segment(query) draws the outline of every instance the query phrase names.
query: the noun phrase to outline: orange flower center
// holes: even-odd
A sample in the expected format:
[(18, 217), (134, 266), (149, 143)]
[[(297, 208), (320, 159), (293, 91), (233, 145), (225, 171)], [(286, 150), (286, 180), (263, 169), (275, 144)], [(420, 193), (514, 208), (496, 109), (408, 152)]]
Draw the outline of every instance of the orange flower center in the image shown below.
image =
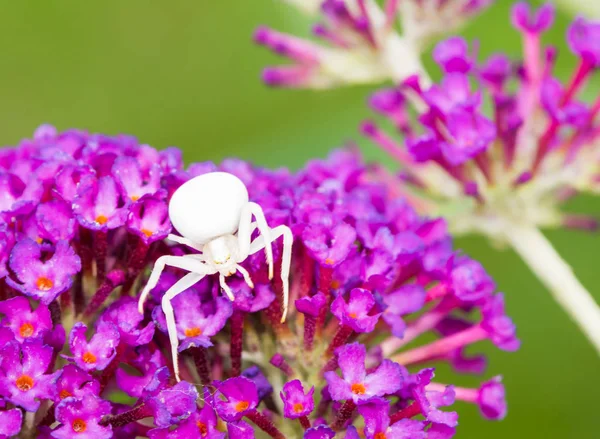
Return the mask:
[(35, 240), (38, 244), (42, 244), (43, 240), (43, 238), (39, 237), (38, 236)]
[(297, 403), (293, 405), (293, 411), (296, 413), (301, 413), (304, 409), (304, 407), (302, 403)]
[(353, 319), (356, 319), (357, 318), (357, 314), (358, 313), (353, 312), (349, 313), (349, 317)]
[(356, 384), (352, 384), (351, 389), (352, 393), (356, 394), (357, 395), (364, 395), (366, 392), (366, 387), (361, 383), (354, 383)]
[(98, 215), (95, 220), (98, 224), (103, 225), (107, 223), (108, 222), (108, 218), (106, 216), (102, 215)]
[(131, 200), (135, 202), (135, 201), (139, 200), (140, 196), (138, 195), (132, 195), (130, 198)]
[(64, 389), (60, 391), (59, 396), (59, 397), (61, 400), (71, 396), (73, 396), (68, 390)]
[(387, 437), (385, 433), (384, 432), (380, 432), (376, 434), (375, 433), (374, 439), (387, 439)]
[(19, 333), (21, 337), (26, 338), (30, 337), (33, 335), (34, 331), (34, 327), (31, 323), (27, 322), (21, 325), (19, 329)]
[(92, 353), (88, 351), (89, 352), (85, 352), (82, 357), (83, 362), (87, 364), (93, 364), (97, 362), (97, 357)]
[(21, 375), (15, 382), (16, 386), (20, 391), (25, 392), (29, 391), (34, 385), (34, 379), (27, 375)]
[(334, 260), (330, 258), (326, 258), (325, 263), (328, 265), (332, 265), (336, 262)]
[(202, 335), (202, 331), (201, 328), (197, 327), (191, 327), (193, 328), (189, 328), (185, 329), (184, 333), (186, 337), (194, 337)]
[(206, 424), (200, 421), (198, 421), (197, 424), (198, 429), (201, 435), (204, 436), (208, 433), (208, 429)]
[(248, 409), (249, 405), (249, 402), (245, 401), (241, 401), (237, 403), (236, 402), (235, 409), (238, 412), (242, 412)]
[(336, 280), (332, 280), (331, 284), (330, 284), (332, 289), (336, 289), (340, 288), (341, 284), (340, 281)]
[(81, 419), (77, 419), (72, 422), (72, 428), (74, 432), (79, 433), (85, 432), (87, 428), (87, 425), (85, 421)]
[(41, 291), (46, 291), (50, 290), (53, 286), (53, 282), (49, 278), (42, 276), (37, 279), (36, 283), (36, 287)]
[(154, 234), (153, 233), (151, 230), (145, 229), (141, 229), (141, 231), (145, 236), (150, 237)]

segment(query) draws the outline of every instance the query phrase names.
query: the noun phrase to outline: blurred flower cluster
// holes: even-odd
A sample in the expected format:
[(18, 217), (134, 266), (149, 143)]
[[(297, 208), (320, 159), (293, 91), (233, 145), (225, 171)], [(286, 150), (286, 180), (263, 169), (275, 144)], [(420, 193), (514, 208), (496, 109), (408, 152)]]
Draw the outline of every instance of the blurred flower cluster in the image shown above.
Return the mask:
[[(482, 62), (477, 59), (478, 47), (457, 36), (436, 44), (432, 57), (442, 71), (442, 79), (434, 84), (420, 63), (419, 56), (433, 29), (454, 30), (456, 22), (469, 18), (491, 1), (387, 1), (382, 11), (376, 3), (365, 0), (323, 0), (319, 10), (326, 24), (315, 27), (315, 34), (338, 46), (336, 57), (319, 46), (263, 28), (256, 32), (254, 40), (295, 61), (294, 66), (268, 67), (263, 74), (266, 84), (313, 88), (363, 82), (394, 81), (394, 87), (376, 91), (369, 100), (370, 107), (387, 119), (385, 129), (372, 120), (361, 124), (361, 132), (394, 158), (401, 169), (398, 175), (390, 175), (387, 165), (375, 167), (374, 174), (401, 194), (410, 197), (420, 213), (447, 218), (452, 234), (479, 233), (499, 244), (512, 246), (579, 326), (600, 354), (600, 308), (566, 263), (538, 229), (546, 227), (566, 227), (587, 230), (598, 229), (598, 218), (563, 211), (563, 203), (579, 193), (600, 193), (600, 99), (596, 93), (591, 103), (583, 100), (586, 84), (600, 66), (600, 23), (578, 17), (567, 30), (567, 44), (577, 60), (566, 83), (556, 77), (554, 70), (558, 49), (542, 44), (542, 35), (553, 25), (555, 10), (550, 3), (533, 10), (527, 2), (515, 3), (511, 13), (512, 26), (522, 34), (523, 58), (514, 60), (502, 53), (494, 54)], [(394, 31), (396, 16), (402, 20), (403, 38)], [(399, 140), (388, 134), (389, 128), (396, 130)]]
[[(377, 182), (354, 150), (341, 150), (294, 173), (284, 169), (269, 171), (232, 158), (219, 165), (197, 162), (184, 169), (180, 152), (173, 147), (159, 152), (129, 136), (105, 136), (74, 130), (61, 132), (45, 125), (17, 146), (0, 150), (0, 276), (0, 437), (91, 438), (281, 438), (448, 438), (454, 436), (458, 415), (450, 407), (458, 399), (478, 405), (484, 418), (502, 419), (507, 411), (500, 377), (483, 380), (478, 388), (463, 388), (436, 381), (431, 363), (449, 363), (458, 373), (484, 373), (486, 358), (466, 354), (465, 348), (484, 339), (507, 352), (519, 348), (514, 326), (504, 312), (503, 298), (481, 265), (453, 248), (444, 220), (419, 216), (408, 203)], [(291, 285), (292, 304), (287, 322), (281, 323), (282, 282), (269, 280), (263, 255), (256, 255), (243, 262), (256, 284), (251, 290), (241, 276), (228, 279), (236, 300), (232, 302), (222, 295), (218, 280), (210, 276), (172, 300), (180, 343), (181, 382), (176, 382), (160, 300), (165, 291), (184, 274), (168, 268), (152, 292), (145, 316), (138, 312), (136, 297), (157, 257), (192, 252), (189, 248), (164, 242), (171, 229), (167, 203), (174, 190), (190, 178), (216, 170), (233, 173), (247, 185), (251, 200), (261, 205), (271, 226), (288, 225), (295, 235)], [(274, 248), (277, 261), (281, 253), (281, 242)]]

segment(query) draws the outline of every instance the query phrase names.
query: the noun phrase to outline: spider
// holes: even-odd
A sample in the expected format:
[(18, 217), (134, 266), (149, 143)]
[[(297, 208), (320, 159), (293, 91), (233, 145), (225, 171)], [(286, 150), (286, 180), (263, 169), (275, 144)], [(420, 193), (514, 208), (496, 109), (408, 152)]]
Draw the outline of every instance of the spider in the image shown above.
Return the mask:
[[(285, 321), (288, 309), (289, 291), (289, 276), (293, 238), (291, 230), (283, 224), (272, 229), (268, 226), (261, 207), (257, 204), (249, 201), (248, 191), (243, 182), (234, 175), (224, 172), (213, 172), (198, 176), (186, 182), (174, 192), (169, 203), (169, 217), (174, 227), (182, 236), (170, 234), (167, 239), (187, 246), (201, 253), (179, 256), (162, 256), (157, 259), (148, 281), (141, 294), (138, 305), (139, 312), (143, 314), (143, 307), (149, 293), (156, 285), (164, 268), (168, 266), (190, 271), (167, 290), (162, 299), (162, 308), (166, 317), (167, 326), (171, 347), (176, 379), (180, 381), (177, 357), (179, 344), (171, 299), (192, 286), (208, 275), (219, 273), (220, 286), (232, 302), (235, 298), (225, 279), (239, 271), (248, 285), (253, 289), (253, 283), (248, 272), (240, 264), (250, 255), (264, 249), (268, 265), (269, 279), (273, 279), (273, 263), (272, 242), (283, 235), (283, 247), (281, 277), (283, 285), (283, 310), (281, 321)], [(261, 235), (252, 241), (251, 237), (257, 228)]]

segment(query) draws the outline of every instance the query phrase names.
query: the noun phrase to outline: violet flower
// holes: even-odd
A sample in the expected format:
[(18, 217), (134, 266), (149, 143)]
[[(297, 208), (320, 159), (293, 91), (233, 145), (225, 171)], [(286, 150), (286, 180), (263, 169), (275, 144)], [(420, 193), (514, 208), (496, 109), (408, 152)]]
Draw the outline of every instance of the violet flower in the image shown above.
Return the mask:
[(73, 397), (65, 398), (56, 408), (56, 418), (60, 425), (51, 432), (52, 437), (58, 439), (64, 439), (76, 437), (83, 439), (109, 439), (113, 437), (111, 426), (104, 426), (100, 425), (101, 419), (106, 415), (110, 413), (111, 407), (110, 402), (102, 400), (96, 396), (90, 393), (85, 393), (80, 400)]
[(116, 356), (116, 348), (119, 343), (119, 333), (115, 326), (109, 323), (103, 323), (99, 324), (89, 343), (86, 339), (87, 326), (81, 322), (79, 322), (74, 325), (69, 338), (69, 344), (73, 357), (63, 356), (65, 358), (74, 361), (77, 366), (85, 371), (100, 370), (105, 369)]

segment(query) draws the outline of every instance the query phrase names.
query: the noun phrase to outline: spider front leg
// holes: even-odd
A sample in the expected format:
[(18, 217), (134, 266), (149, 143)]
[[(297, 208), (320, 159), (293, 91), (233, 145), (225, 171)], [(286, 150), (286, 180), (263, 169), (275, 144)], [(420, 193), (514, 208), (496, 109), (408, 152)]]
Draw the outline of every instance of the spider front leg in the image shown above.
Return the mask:
[(173, 307), (172, 308), (171, 300), (176, 296), (201, 280), (206, 274), (194, 273), (188, 273), (167, 290), (162, 299), (162, 309), (165, 315), (169, 339), (170, 340), (173, 365), (175, 376), (177, 381), (180, 382), (178, 359), (178, 349), (179, 343)]
[(192, 272), (198, 272), (206, 274), (212, 274), (207, 272), (206, 264), (201, 263), (197, 256), (189, 255), (185, 256), (162, 256), (156, 260), (154, 267), (146, 285), (141, 293), (138, 304), (138, 309), (140, 313), (143, 313), (143, 307), (149, 293), (157, 284), (162, 273), (166, 266), (170, 266), (186, 270)]
[[(289, 227), (282, 225), (271, 229), (273, 241), (283, 235), (283, 248), (281, 274), (283, 289), (283, 311), (281, 320), (282, 324), (286, 318), (288, 310), (289, 294), (289, 275), (291, 263), (291, 259), (293, 240), (293, 235)], [(250, 244), (249, 254), (253, 254), (264, 248), (266, 246), (271, 247), (271, 242), (267, 243), (264, 234)]]
[[(244, 261), (250, 253), (251, 237), (255, 228), (258, 228), (260, 233), (268, 244), (264, 247), (266, 254), (267, 261), (269, 269), (269, 279), (273, 279), (273, 256), (271, 243), (273, 239), (271, 237), (271, 230), (266, 221), (261, 207), (257, 204), (249, 201), (244, 207), (241, 215), (237, 233), (238, 239), (238, 244), (240, 255), (239, 262)], [(256, 222), (252, 223), (252, 216), (256, 217)]]

